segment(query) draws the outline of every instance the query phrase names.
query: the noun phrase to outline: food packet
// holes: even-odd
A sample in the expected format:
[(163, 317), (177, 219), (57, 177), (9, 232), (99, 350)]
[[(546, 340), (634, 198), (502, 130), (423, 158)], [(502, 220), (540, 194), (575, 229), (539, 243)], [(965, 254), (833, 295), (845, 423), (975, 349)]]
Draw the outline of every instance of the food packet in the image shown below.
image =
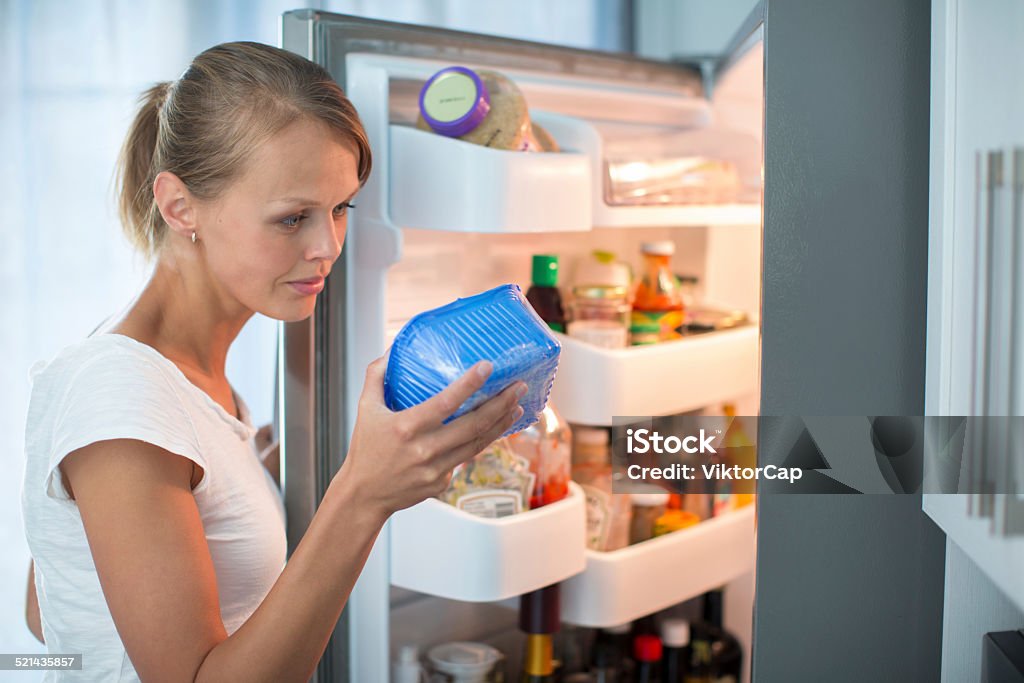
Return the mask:
[(499, 518), (529, 510), (529, 497), (534, 485), (535, 478), (529, 470), (529, 463), (523, 458), (515, 454), (507, 440), (503, 438), (495, 441), (472, 459), (456, 467), (446, 490), (439, 498), (459, 509), (481, 517)]

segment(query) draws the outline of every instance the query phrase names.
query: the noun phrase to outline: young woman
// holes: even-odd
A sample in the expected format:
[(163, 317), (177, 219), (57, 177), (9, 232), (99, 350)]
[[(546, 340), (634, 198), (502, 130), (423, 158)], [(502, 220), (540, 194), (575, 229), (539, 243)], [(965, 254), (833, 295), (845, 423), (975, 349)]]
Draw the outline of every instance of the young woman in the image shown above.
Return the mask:
[(258, 458), (246, 409), (225, 378), (227, 349), (253, 312), (290, 322), (308, 317), (345, 239), (347, 209), (371, 170), (367, 137), (352, 105), (323, 68), (290, 53), (260, 44), (234, 43), (214, 47), (198, 56), (178, 81), (150, 88), (128, 135), (119, 168), (122, 222), (131, 240), (156, 261), (152, 278), (124, 315), (35, 370), (27, 424), (23, 514), (35, 571), (28, 595), (29, 616), (52, 653), (83, 653), (81, 672), (59, 672), (60, 680), (131, 681), (307, 681), (317, 663), (379, 530), (391, 513), (442, 492), (455, 465), (473, 456), (517, 420), (526, 386), (519, 382), (472, 412), (445, 425), (443, 421), (485, 381), (491, 367), (481, 362), (431, 401), (396, 414), (383, 405), (384, 357), (368, 367), (350, 449), (306, 534), (285, 566), (284, 514), (279, 489)]

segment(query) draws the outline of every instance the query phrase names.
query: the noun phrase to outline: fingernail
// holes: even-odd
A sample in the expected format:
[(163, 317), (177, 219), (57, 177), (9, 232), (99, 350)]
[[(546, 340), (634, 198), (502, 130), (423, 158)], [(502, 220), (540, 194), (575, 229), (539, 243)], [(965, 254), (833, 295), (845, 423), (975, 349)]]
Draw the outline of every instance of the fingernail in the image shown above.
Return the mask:
[(484, 378), (488, 377), (491, 373), (493, 369), (493, 365), (487, 361), (483, 361), (477, 365), (477, 372), (479, 376)]
[(517, 406), (517, 407), (513, 412), (513, 421), (518, 420), (524, 414), (524, 410), (521, 406)]
[(515, 395), (517, 400), (525, 396), (528, 391), (528, 386), (524, 383), (520, 383), (515, 390)]

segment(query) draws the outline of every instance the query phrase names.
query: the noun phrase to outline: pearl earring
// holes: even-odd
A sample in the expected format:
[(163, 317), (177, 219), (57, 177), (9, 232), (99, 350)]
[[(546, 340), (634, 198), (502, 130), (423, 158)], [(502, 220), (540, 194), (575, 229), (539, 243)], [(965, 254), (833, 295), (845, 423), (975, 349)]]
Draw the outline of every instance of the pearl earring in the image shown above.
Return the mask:
[(191, 236), (191, 241), (194, 245), (197, 241), (197, 235), (196, 231), (192, 231)]

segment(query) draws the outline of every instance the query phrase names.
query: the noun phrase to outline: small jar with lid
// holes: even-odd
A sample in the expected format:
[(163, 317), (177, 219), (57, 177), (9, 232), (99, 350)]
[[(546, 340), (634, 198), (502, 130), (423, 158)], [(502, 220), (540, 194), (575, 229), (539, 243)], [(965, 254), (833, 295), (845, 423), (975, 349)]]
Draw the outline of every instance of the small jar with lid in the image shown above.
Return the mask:
[(419, 128), (495, 149), (522, 151), (544, 151), (533, 133), (525, 98), (517, 86), (503, 74), (488, 70), (475, 70), (460, 66), (451, 66), (437, 72), (426, 82), (421, 90), (419, 100), (420, 115), (417, 124)]
[(573, 288), (573, 296), (569, 308), (569, 322), (567, 328), (568, 335), (594, 345), (606, 348), (624, 348), (629, 345), (630, 307), (627, 288), (619, 285), (579, 285)]
[(641, 493), (634, 493), (630, 494), (632, 505), (632, 520), (630, 530), (630, 544), (636, 544), (654, 537), (655, 522), (666, 512), (669, 494), (651, 485), (650, 489), (661, 492)]

